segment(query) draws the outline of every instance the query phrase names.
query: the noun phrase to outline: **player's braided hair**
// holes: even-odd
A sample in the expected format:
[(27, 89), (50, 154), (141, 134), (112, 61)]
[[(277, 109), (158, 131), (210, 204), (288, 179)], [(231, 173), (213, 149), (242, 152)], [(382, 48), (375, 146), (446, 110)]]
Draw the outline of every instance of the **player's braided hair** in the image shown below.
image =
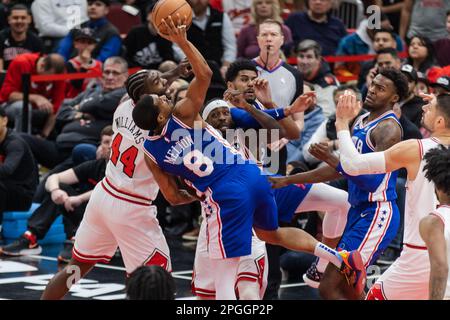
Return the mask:
[(174, 300), (175, 296), (175, 283), (170, 273), (161, 267), (159, 266), (153, 265), (151, 266), (139, 266), (131, 275), (127, 282), (126, 290), (127, 298), (131, 300)]
[(430, 150), (425, 154), (424, 159), (426, 160), (426, 164), (423, 169), (425, 173), (425, 177), (430, 181), (431, 181), (435, 184), (436, 188), (450, 196), (450, 170), (447, 168), (450, 168), (450, 148), (441, 145), (438, 147)]
[(133, 101), (133, 102), (137, 103), (143, 93), (143, 89), (145, 84), (145, 79), (147, 78), (148, 74), (148, 70), (141, 70), (128, 77), (125, 83), (126, 89), (129, 96)]

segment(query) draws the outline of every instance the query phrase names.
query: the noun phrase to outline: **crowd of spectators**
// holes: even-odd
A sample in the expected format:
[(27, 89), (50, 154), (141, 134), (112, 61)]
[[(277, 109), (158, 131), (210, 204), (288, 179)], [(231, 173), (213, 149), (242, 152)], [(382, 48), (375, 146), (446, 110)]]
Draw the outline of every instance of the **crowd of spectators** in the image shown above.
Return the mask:
[[(104, 156), (99, 155), (104, 129), (110, 125), (115, 110), (125, 93), (124, 84), (131, 68), (158, 69), (162, 72), (173, 69), (186, 58), (178, 47), (159, 36), (150, 19), (155, 0), (88, 0), (26, 1), (0, 0), (0, 180), (0, 226), (2, 211), (25, 210), (32, 201), (44, 204), (29, 223), (28, 233), (20, 240), (28, 247), (43, 237), (55, 215), (55, 206), (64, 206), (64, 201), (55, 196), (54, 191), (63, 192), (68, 197), (83, 194), (83, 187), (49, 189), (47, 178), (61, 173), (67, 179), (67, 170), (72, 172), (67, 184), (77, 183), (91, 175), (85, 173), (81, 176), (79, 165), (90, 160), (91, 166), (104, 168)], [(315, 105), (292, 119), (290, 136), (271, 143), (267, 148), (268, 154), (278, 154), (281, 161), (277, 171), (285, 175), (288, 167), (311, 169), (324, 164), (307, 152), (311, 143), (327, 142), (331, 153), (338, 154), (339, 150), (334, 125), (336, 99), (346, 90), (354, 90), (363, 100), (374, 76), (383, 68), (395, 68), (405, 73), (409, 81), (409, 96), (399, 103), (395, 110), (403, 127), (405, 138), (427, 137), (429, 133), (420, 124), (423, 102), (418, 94), (431, 92), (450, 93), (450, 1), (441, 0), (371, 1), (353, 1), (364, 13), (355, 29), (350, 29), (347, 22), (334, 13), (343, 0), (187, 0), (193, 10), (193, 19), (187, 37), (205, 57), (214, 73), (208, 98), (221, 98), (227, 87), (226, 75), (230, 65), (238, 59), (247, 59), (254, 64), (260, 77), (266, 79), (270, 86), (272, 107), (288, 107), (302, 92), (315, 91), (317, 99)], [(195, 205), (173, 209), (160, 197), (158, 201), (161, 224), (166, 231), (189, 240), (197, 237), (199, 206)], [(24, 133), (22, 117), (24, 105), (22, 74), (41, 75), (94, 72), (98, 77), (32, 82), (28, 98), (29, 122)], [(128, 33), (122, 33), (120, 23), (108, 18), (111, 9), (134, 7), (142, 24), (131, 25)], [(168, 93), (174, 102), (185, 96), (190, 77), (172, 82)], [(403, 201), (405, 176), (400, 175), (398, 186), (399, 201)], [(393, 256), (397, 255), (401, 247), (401, 230), (392, 248)], [(344, 60), (349, 55), (366, 55), (362, 60)], [(76, 226), (69, 226), (68, 238), (73, 237)], [(366, 11), (372, 5), (379, 5), (380, 11)], [(39, 184), (36, 177), (39, 167), (41, 175)], [(94, 171), (97, 182), (102, 175)], [(329, 57), (344, 58), (330, 61)], [(77, 207), (84, 208), (78, 201)]]

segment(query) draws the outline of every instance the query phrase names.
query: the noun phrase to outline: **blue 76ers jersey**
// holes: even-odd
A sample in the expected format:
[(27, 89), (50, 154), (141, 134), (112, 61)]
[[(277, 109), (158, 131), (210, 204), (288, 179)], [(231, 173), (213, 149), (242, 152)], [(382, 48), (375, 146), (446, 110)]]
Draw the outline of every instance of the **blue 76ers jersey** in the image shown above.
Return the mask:
[(149, 157), (164, 171), (187, 180), (199, 191), (205, 192), (207, 188), (237, 168), (236, 164), (250, 163), (250, 160), (244, 160), (238, 152), (214, 129), (210, 126), (203, 128), (194, 129), (187, 126), (174, 116), (173, 114), (164, 127), (160, 136), (150, 136), (144, 143), (144, 150)]
[[(363, 175), (352, 181), (352, 178), (348, 179), (348, 185), (349, 203), (353, 206), (368, 202), (385, 201), (391, 201), (397, 199), (396, 190), (396, 182), (398, 171), (388, 173), (372, 175)], [(375, 152), (375, 148), (370, 139), (370, 135), (373, 129), (382, 121), (388, 119), (393, 119), (401, 126), (396, 116), (392, 111), (388, 111), (377, 118), (364, 124), (364, 120), (369, 116), (369, 112), (361, 116), (356, 120), (354, 125), (352, 139), (357, 150), (361, 154)], [(358, 179), (358, 183), (354, 182)]]

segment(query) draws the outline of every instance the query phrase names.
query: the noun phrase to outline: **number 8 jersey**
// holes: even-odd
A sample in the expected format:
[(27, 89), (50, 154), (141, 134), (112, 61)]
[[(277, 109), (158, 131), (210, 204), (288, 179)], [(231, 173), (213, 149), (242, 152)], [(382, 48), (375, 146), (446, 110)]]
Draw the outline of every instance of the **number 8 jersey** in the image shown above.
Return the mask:
[(148, 203), (155, 199), (159, 191), (159, 187), (150, 171), (147, 167), (144, 159), (144, 155), (141, 149), (144, 142), (149, 133), (145, 130), (140, 129), (134, 122), (132, 118), (132, 113), (134, 106), (134, 102), (130, 99), (121, 103), (117, 108), (113, 117), (113, 129), (114, 133), (112, 143), (110, 160), (107, 165), (106, 172), (106, 177), (103, 184), (109, 193), (124, 200), (143, 204)]
[(190, 128), (179, 120), (176, 116), (172, 115), (169, 119), (159, 136), (151, 136), (144, 142), (144, 150), (149, 157), (164, 171), (187, 180), (200, 192), (205, 192), (207, 188), (224, 177), (237, 167), (236, 164), (249, 164), (250, 160), (244, 160), (237, 150), (232, 147), (215, 129), (208, 125), (206, 128)]

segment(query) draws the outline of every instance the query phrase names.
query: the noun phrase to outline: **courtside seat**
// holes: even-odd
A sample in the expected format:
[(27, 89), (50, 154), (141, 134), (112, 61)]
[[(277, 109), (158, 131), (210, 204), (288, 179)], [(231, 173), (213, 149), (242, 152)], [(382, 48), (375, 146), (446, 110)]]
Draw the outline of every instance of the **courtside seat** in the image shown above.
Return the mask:
[[(9, 243), (17, 239), (26, 231), (27, 227), (27, 221), (31, 216), (36, 209), (41, 205), (37, 203), (32, 203), (30, 209), (26, 211), (11, 211), (3, 213), (3, 218), (2, 229), (3, 237), (6, 243)], [(54, 222), (46, 235), (43, 239), (38, 241), (40, 245), (45, 244), (57, 244), (61, 243), (66, 240), (66, 236), (64, 232), (64, 227), (62, 221), (62, 216), (59, 216)]]

